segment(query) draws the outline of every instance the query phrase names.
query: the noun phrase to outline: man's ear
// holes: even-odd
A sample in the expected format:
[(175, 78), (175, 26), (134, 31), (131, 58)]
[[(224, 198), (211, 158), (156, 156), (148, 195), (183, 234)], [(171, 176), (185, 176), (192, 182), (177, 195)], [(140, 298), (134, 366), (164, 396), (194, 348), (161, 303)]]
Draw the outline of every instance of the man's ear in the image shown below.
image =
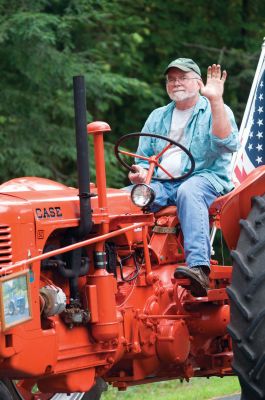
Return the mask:
[(198, 79), (197, 82), (197, 84), (198, 86), (200, 92), (201, 90), (204, 86), (202, 79)]

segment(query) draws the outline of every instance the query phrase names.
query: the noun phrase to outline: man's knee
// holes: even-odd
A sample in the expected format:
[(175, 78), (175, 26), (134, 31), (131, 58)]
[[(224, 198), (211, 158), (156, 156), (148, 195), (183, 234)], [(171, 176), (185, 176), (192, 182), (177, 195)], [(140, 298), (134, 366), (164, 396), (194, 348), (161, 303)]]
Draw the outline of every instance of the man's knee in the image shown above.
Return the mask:
[(187, 200), (191, 200), (193, 197), (198, 198), (202, 193), (201, 194), (201, 189), (200, 187), (194, 179), (191, 178), (186, 181), (182, 183), (179, 187), (177, 191), (177, 199), (178, 201)]

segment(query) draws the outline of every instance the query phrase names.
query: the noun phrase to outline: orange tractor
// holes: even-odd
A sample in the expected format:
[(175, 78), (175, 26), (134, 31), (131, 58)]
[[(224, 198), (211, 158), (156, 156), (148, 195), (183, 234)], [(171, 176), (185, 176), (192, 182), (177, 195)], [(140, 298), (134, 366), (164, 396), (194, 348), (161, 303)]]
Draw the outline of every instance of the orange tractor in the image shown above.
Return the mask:
[[(0, 297), (1, 317), (0, 346), (0, 399), (42, 400), (63, 398), (62, 393), (69, 393), (68, 399), (94, 400), (99, 398), (107, 383), (123, 391), (129, 386), (171, 379), (188, 380), (193, 377), (239, 375), (243, 400), (265, 399), (265, 330), (264, 315), (265, 294), (263, 287), (265, 276), (263, 261), (265, 254), (265, 167), (257, 168), (237, 189), (212, 203), (209, 215), (211, 226), (220, 229), (232, 254), (233, 266), (220, 265), (213, 258), (208, 296), (196, 298), (191, 295), (189, 279), (176, 280), (172, 277), (175, 268), (185, 263), (182, 234), (175, 207), (168, 207), (154, 214), (147, 211), (145, 206), (153, 199), (148, 185), (138, 185), (131, 191), (106, 188), (103, 135), (111, 130), (107, 123), (97, 122), (86, 125), (85, 85), (83, 77), (74, 77), (74, 90), (77, 142), (79, 190), (47, 179), (31, 177), (13, 179), (0, 186)], [(89, 178), (87, 133), (93, 135), (96, 166), (96, 185), (91, 183)], [(118, 158), (130, 168), (121, 158), (123, 153), (134, 156), (121, 148), (119, 143), (115, 146)], [(150, 158), (149, 181), (159, 156)]]

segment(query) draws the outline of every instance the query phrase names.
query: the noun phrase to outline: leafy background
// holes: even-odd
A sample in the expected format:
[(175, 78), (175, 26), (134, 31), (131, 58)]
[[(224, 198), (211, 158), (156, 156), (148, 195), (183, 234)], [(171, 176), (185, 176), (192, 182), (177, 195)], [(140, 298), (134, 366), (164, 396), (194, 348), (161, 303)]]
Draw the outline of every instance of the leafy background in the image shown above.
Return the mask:
[[(225, 0), (221, 2), (216, 0), (150, 0), (111, 0), (0, 0), (0, 94), (0, 182), (19, 176), (37, 175), (57, 180), (67, 184), (76, 185), (76, 159), (73, 106), (72, 77), (80, 74), (85, 76), (87, 89), (87, 121), (104, 120), (111, 125), (113, 131), (105, 136), (108, 179), (108, 185), (116, 187), (126, 184), (126, 173), (118, 166), (113, 154), (113, 143), (123, 134), (140, 130), (147, 116), (155, 107), (163, 105), (168, 101), (164, 88), (163, 69), (175, 57), (191, 57), (199, 63), (204, 75), (209, 64), (219, 62), (230, 73), (226, 86), (225, 100), (234, 110), (239, 125), (243, 113), (257, 64), (265, 29), (265, 9), (263, 0)], [(94, 179), (94, 162), (90, 176)]]

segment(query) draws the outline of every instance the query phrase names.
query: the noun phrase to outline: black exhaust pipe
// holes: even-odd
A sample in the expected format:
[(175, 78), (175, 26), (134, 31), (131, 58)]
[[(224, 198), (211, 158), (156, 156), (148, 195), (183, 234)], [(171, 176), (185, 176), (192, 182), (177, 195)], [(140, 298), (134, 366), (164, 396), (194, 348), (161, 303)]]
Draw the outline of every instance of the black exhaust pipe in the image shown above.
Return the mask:
[[(89, 148), (87, 134), (86, 111), (86, 102), (85, 81), (83, 76), (73, 76), (74, 101), (76, 137), (77, 159), (78, 182), (79, 192), (80, 216), (79, 226), (74, 229), (70, 229), (66, 232), (62, 241), (63, 246), (74, 244), (86, 238), (90, 232), (93, 224), (92, 219), (90, 184), (89, 161)], [(80, 299), (78, 285), (78, 277), (88, 274), (89, 268), (89, 261), (87, 255), (83, 253), (83, 249), (79, 248), (66, 253), (61, 258), (50, 260), (51, 267), (56, 263), (59, 271), (65, 278), (69, 279), (70, 295), (70, 306), (80, 307)]]
[(85, 81), (84, 76), (73, 76), (74, 99), (75, 119), (76, 138), (77, 158), (78, 184), (80, 203), (80, 223), (78, 229), (78, 235), (81, 240), (88, 235), (92, 228), (92, 220), (90, 185), (89, 158), (89, 148), (87, 134), (86, 105), (86, 98)]

